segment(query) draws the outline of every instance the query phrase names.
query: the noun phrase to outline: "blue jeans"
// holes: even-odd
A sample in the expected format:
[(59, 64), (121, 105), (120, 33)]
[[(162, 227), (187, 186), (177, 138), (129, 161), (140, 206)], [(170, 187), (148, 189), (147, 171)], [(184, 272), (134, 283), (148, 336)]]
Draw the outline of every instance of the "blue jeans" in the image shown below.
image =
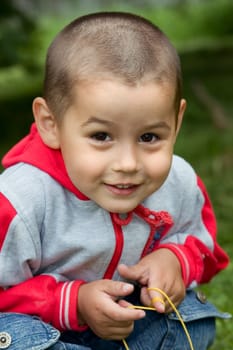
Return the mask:
[[(98, 338), (90, 329), (82, 333), (71, 331), (61, 333), (50, 325), (43, 322), (40, 319), (26, 315), (14, 313), (0, 313), (0, 349), (19, 350), (43, 350), (43, 349), (56, 350), (125, 350), (123, 343), (120, 341), (109, 341)], [(190, 350), (189, 343), (182, 327), (175, 313), (167, 315), (160, 314), (154, 311), (147, 311), (147, 316), (143, 319), (135, 322), (134, 330), (126, 340), (130, 350)], [(186, 297), (179, 307), (179, 311), (184, 321), (192, 340), (193, 344), (195, 350), (206, 350), (213, 343), (215, 336), (215, 317), (230, 318), (230, 314), (221, 313), (211, 304), (203, 299), (199, 294), (192, 291), (188, 291)], [(134, 304), (139, 304), (139, 293), (137, 291), (127, 299)]]

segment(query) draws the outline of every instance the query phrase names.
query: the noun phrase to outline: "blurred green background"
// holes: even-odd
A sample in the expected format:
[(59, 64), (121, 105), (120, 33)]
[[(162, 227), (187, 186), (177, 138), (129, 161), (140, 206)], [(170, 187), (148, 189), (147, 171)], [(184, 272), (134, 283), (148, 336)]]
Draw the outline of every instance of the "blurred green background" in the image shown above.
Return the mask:
[[(218, 238), (220, 243), (232, 258), (233, 252), (233, 126), (233, 0), (227, 0), (134, 0), (114, 1), (102, 0), (96, 1), (86, 0), (82, 1), (74, 0), (1, 0), (0, 9), (0, 157), (19, 139), (26, 134), (32, 121), (31, 104), (34, 97), (41, 94), (44, 61), (47, 47), (54, 36), (61, 28), (73, 19), (83, 14), (105, 10), (128, 11), (145, 16), (161, 27), (179, 51), (183, 68), (184, 86), (184, 96), (187, 100), (188, 106), (183, 125), (176, 147), (176, 153), (186, 158), (195, 168), (206, 184), (215, 209), (219, 228)], [(233, 289), (233, 267), (232, 262), (227, 269), (202, 288), (209, 298), (222, 310), (233, 313), (232, 293)], [(217, 339), (212, 349), (233, 350), (233, 321), (217, 321)]]

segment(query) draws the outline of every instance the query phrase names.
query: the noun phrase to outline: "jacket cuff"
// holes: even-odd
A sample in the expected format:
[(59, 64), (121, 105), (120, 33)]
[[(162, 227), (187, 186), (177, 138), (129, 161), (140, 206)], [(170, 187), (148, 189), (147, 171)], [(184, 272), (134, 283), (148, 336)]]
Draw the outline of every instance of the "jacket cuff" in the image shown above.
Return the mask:
[(54, 315), (52, 323), (57, 329), (62, 331), (67, 330), (83, 331), (87, 329), (87, 326), (79, 326), (78, 314), (77, 310), (78, 292), (80, 286), (85, 282), (83, 281), (73, 281), (71, 282), (59, 282), (55, 294), (55, 306)]
[(192, 253), (188, 248), (183, 245), (175, 244), (174, 243), (170, 244), (169, 243), (167, 244), (161, 244), (158, 249), (163, 248), (164, 248), (168, 249), (174, 253), (178, 259), (180, 263), (181, 267), (182, 276), (185, 286), (188, 287), (190, 286), (192, 282), (198, 282), (200, 279), (203, 272), (203, 264), (202, 260), (198, 257), (194, 257)]

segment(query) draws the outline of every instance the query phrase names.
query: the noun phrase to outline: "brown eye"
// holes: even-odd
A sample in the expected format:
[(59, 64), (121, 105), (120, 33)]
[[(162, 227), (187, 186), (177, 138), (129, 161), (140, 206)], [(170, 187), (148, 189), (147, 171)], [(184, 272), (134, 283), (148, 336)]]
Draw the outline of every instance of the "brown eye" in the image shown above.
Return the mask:
[(142, 142), (147, 143), (152, 143), (158, 140), (159, 139), (158, 136), (153, 133), (146, 133), (142, 135), (141, 135), (139, 139), (141, 143)]
[(109, 135), (105, 132), (97, 132), (99, 133), (94, 133), (96, 134), (92, 135), (92, 138), (98, 141), (103, 141), (101, 142), (106, 141), (107, 141), (110, 139)]

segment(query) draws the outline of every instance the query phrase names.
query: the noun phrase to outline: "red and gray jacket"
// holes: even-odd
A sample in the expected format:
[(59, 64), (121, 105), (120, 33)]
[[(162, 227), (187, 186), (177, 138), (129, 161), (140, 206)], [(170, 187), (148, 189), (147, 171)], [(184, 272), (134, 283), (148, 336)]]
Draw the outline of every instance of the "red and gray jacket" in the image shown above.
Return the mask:
[(44, 145), (34, 124), (29, 134), (10, 150), (3, 160), (3, 164), (6, 169), (0, 176), (0, 312), (16, 312), (39, 316), (46, 322), (50, 323), (60, 330), (83, 330), (78, 324), (77, 307), (78, 290), (81, 283), (104, 278), (119, 279), (116, 268), (119, 263), (134, 264), (143, 256), (157, 249), (166, 247), (176, 254), (181, 264), (183, 277), (186, 286), (191, 287), (208, 281), (228, 264), (228, 257), (216, 242), (216, 224), (213, 210), (204, 186), (189, 164), (179, 157), (174, 156), (170, 172), (164, 184), (154, 193), (124, 218), (104, 210), (74, 187), (66, 172), (60, 151), (51, 149)]

